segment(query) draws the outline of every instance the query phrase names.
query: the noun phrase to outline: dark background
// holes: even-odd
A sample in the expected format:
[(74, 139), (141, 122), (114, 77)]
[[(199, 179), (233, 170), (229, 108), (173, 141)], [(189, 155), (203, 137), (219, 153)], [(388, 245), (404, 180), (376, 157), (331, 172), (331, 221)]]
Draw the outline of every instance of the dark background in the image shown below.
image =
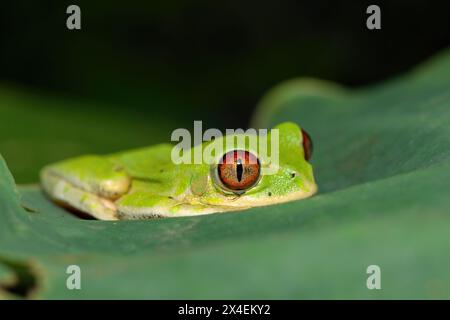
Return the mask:
[[(1, 26), (0, 81), (44, 90), (70, 97), (80, 97), (94, 101), (109, 102), (132, 109), (177, 119), (185, 124), (199, 118), (217, 127), (245, 127), (256, 103), (269, 88), (286, 79), (301, 76), (309, 76), (331, 80), (350, 86), (359, 86), (374, 83), (405, 71), (449, 44), (450, 18), (450, 5), (449, 1), (272, 1), (213, 1), (209, 0), (156, 2), (152, 1), (15, 1), (2, 1), (0, 13)], [(80, 5), (82, 13), (82, 31), (69, 31), (65, 26), (67, 16), (66, 7), (71, 4)], [(366, 28), (366, 9), (369, 4), (379, 4), (382, 12), (382, 29), (371, 31)]]

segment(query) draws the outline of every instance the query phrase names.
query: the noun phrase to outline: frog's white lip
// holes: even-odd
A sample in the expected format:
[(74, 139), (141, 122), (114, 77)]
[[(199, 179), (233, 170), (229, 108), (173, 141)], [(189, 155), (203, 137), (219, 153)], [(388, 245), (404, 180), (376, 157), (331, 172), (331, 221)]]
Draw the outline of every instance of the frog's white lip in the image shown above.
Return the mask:
[(238, 198), (234, 201), (231, 201), (224, 205), (226, 207), (237, 208), (233, 210), (238, 210), (243, 207), (250, 207), (263, 206), (281, 203), (299, 200), (310, 197), (316, 193), (317, 193), (318, 189), (316, 184), (312, 183), (312, 184), (308, 186), (308, 191), (303, 190), (295, 192), (290, 193), (286, 195), (280, 196), (275, 196), (267, 197), (263, 199), (253, 198), (254, 197), (244, 195)]

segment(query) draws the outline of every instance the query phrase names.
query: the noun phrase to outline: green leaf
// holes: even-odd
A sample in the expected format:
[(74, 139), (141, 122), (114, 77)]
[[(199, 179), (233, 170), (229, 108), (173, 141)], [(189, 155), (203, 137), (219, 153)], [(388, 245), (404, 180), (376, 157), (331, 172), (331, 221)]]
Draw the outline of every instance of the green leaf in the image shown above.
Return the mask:
[[(264, 98), (255, 117), (257, 126), (272, 125), (286, 120), (299, 122), (311, 135), (315, 146), (313, 164), (320, 190), (317, 196), (305, 200), (239, 212), (195, 217), (139, 221), (106, 222), (78, 219), (48, 201), (37, 186), (21, 186), (18, 193), (4, 161), (0, 158), (0, 283), (12, 269), (26, 289), (13, 292), (17, 296), (37, 298), (169, 298), (187, 299), (208, 298), (450, 298), (450, 258), (448, 254), (450, 215), (450, 96), (450, 56), (448, 52), (405, 76), (370, 88), (350, 91), (316, 80), (294, 80), (275, 89)], [(66, 285), (66, 267), (73, 264), (81, 267), (81, 290), (67, 290)], [(366, 268), (373, 264), (381, 267), (382, 290), (368, 290)]]

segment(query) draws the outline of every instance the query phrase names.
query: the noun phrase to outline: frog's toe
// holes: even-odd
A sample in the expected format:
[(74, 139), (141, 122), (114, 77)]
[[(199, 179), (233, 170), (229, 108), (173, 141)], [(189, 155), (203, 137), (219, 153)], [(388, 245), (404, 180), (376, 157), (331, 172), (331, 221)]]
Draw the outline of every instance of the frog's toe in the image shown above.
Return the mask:
[(117, 166), (114, 162), (99, 156), (83, 156), (78, 158), (68, 160), (57, 163), (44, 168), (41, 172), (41, 185), (46, 192), (52, 199), (89, 214), (96, 218), (104, 220), (117, 220), (117, 211), (114, 201), (124, 194), (129, 190), (131, 183), (131, 179), (123, 168)]

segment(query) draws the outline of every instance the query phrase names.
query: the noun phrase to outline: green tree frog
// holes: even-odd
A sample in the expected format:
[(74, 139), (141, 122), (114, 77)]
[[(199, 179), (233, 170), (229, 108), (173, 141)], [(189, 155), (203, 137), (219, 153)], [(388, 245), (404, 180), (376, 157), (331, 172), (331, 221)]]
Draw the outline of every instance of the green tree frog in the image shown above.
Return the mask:
[[(274, 127), (278, 132), (278, 160), (276, 164), (266, 157), (261, 157), (257, 149), (252, 149), (248, 144), (231, 146), (223, 149), (225, 154), (215, 155), (222, 160), (212, 164), (203, 163), (197, 164), (181, 163), (176, 165), (171, 157), (173, 148), (172, 144), (162, 144), (104, 156), (87, 155), (48, 165), (41, 170), (41, 185), (50, 198), (60, 205), (83, 212), (99, 220), (146, 219), (157, 217), (170, 217), (191, 216), (221, 212), (240, 210), (306, 198), (316, 193), (317, 189), (311, 164), (307, 161), (311, 158), (312, 144), (307, 133), (294, 123), (287, 122)], [(193, 147), (188, 152), (193, 152), (195, 148), (222, 145), (228, 136), (224, 136)], [(270, 174), (264, 174), (266, 168), (276, 169)]]

